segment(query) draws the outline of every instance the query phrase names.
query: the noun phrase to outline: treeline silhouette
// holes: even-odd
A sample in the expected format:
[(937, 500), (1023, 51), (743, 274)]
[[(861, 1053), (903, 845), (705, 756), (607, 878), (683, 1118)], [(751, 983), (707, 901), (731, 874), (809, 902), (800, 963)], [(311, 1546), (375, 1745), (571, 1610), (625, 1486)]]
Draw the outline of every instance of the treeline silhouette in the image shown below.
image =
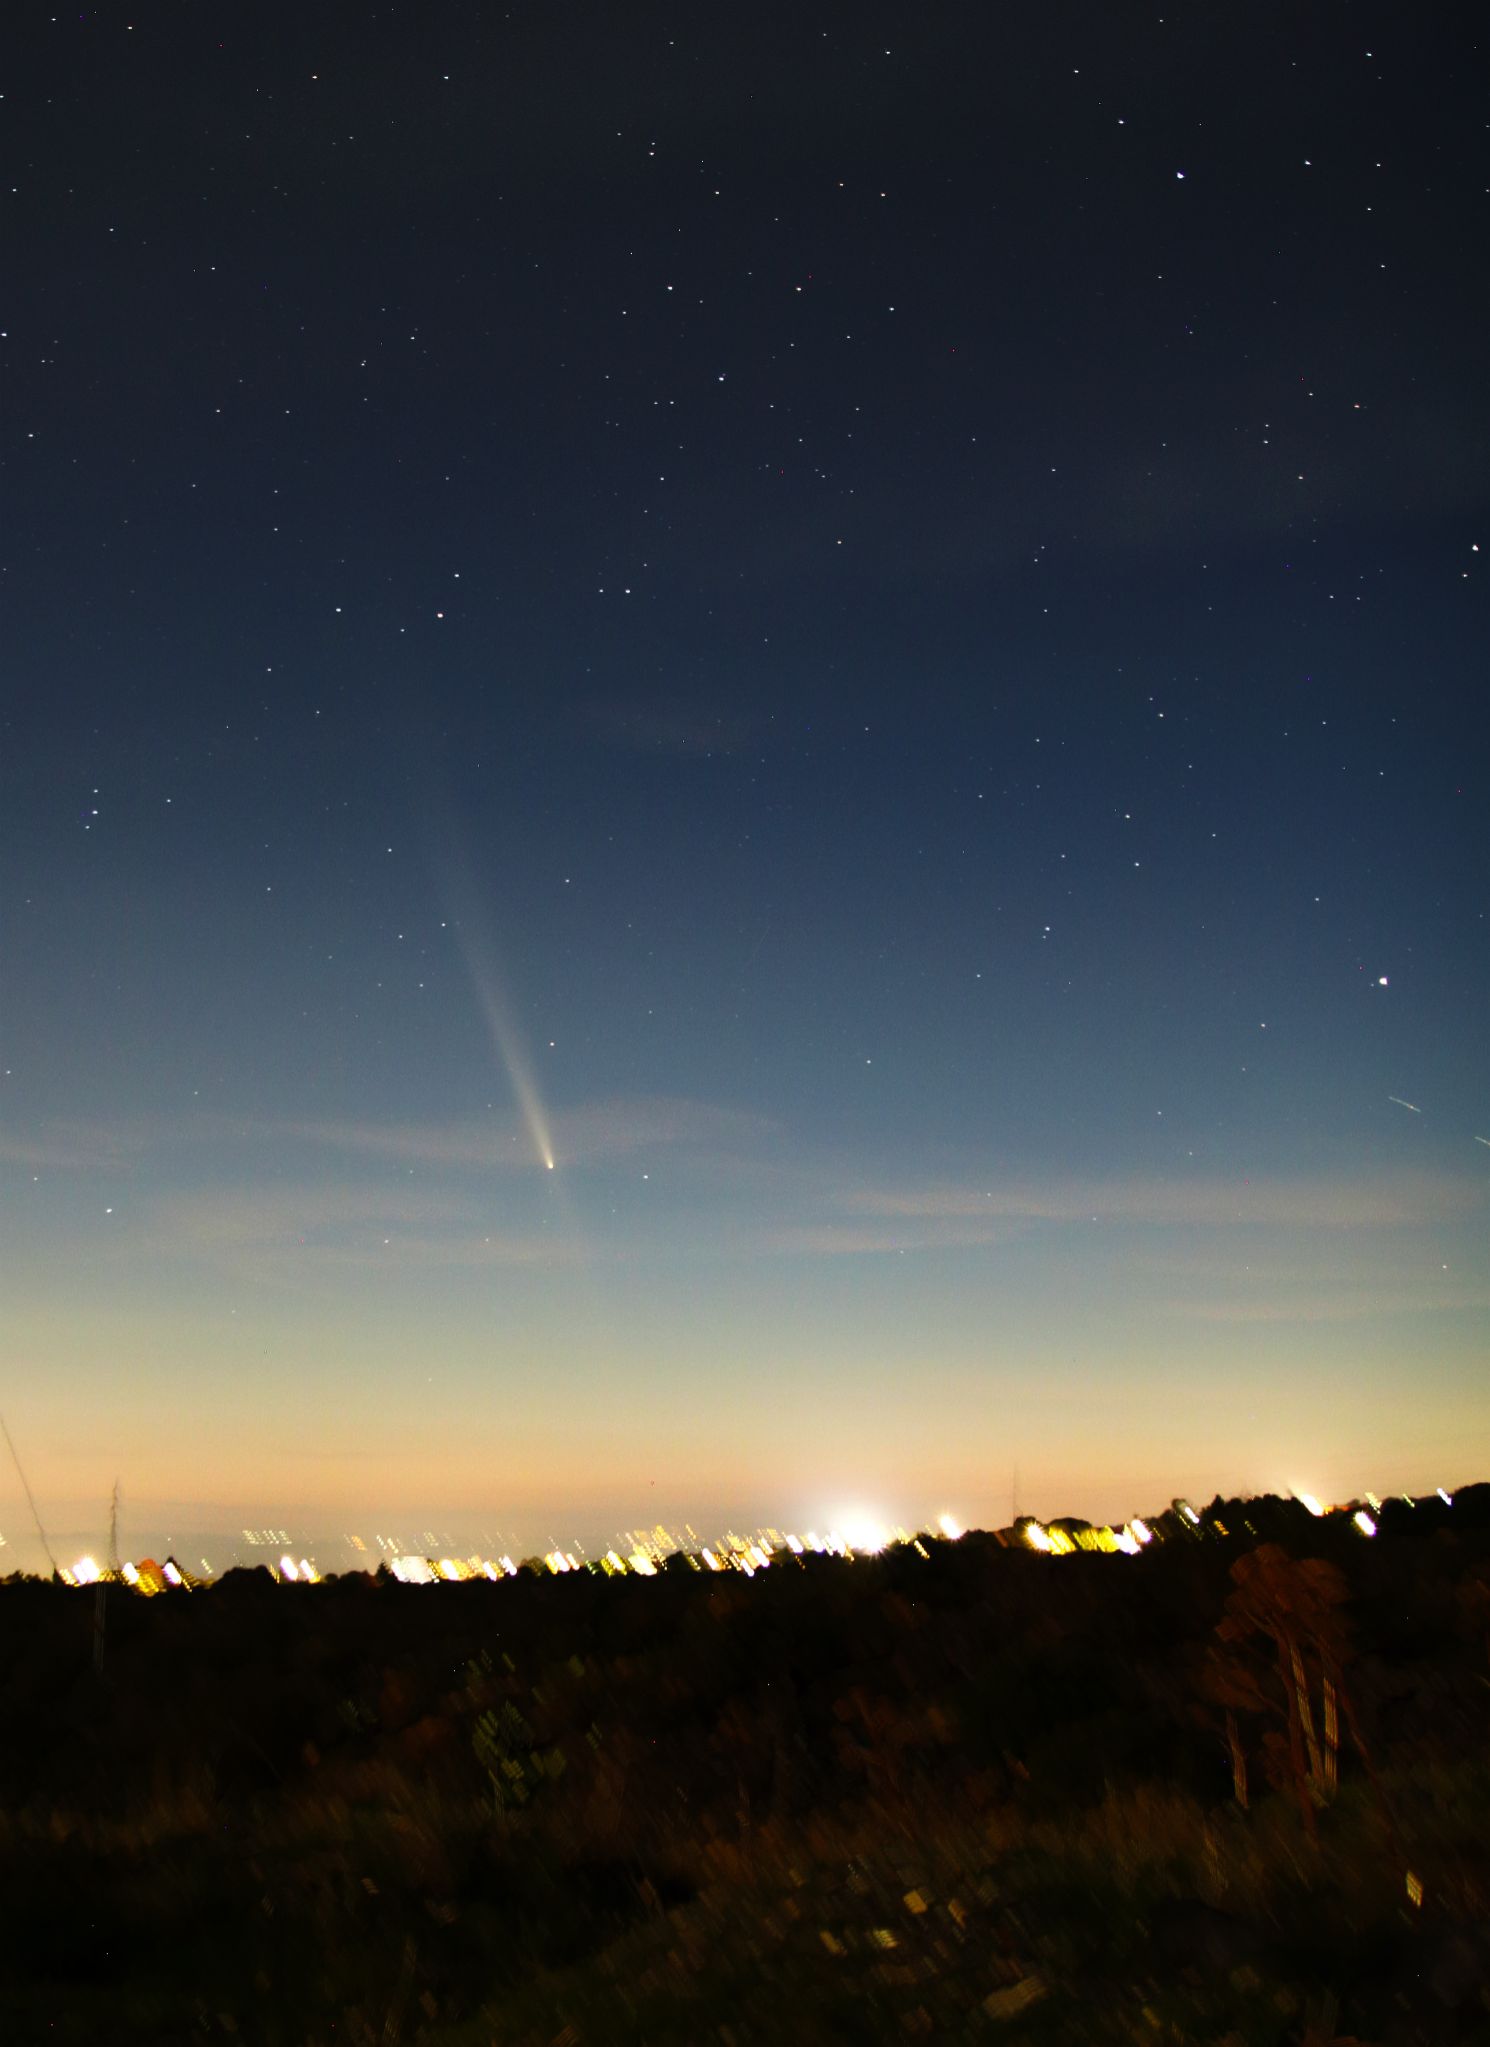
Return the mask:
[(0, 2037), (9, 2042), (554, 2043), (1005, 2039), (1010, 2042), (1431, 2043), (1490, 2039), (1490, 1485), (1383, 1506), (1376, 1536), (1284, 1500), (1215, 1501), (1192, 1523), (1175, 1513), (1141, 1556), (1037, 1555), (1014, 1537), (973, 1534), (853, 1559), (784, 1556), (753, 1579), (704, 1575), (677, 1557), (653, 1580), (581, 1572), (424, 1587), (356, 1573), (291, 1587), (256, 1569), (148, 1599), (111, 1590), (106, 1663), (93, 1667), (94, 1595), (15, 1578), (0, 1589)]

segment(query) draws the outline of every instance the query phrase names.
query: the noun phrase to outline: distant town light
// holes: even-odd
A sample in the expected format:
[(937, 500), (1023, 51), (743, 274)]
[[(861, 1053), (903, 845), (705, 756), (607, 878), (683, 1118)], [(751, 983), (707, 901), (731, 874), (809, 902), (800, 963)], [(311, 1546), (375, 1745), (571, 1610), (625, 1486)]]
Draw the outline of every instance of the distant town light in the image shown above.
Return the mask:
[(288, 1581), (294, 1581), (299, 1577), (298, 1568), (293, 1558), (286, 1553), (280, 1560), (279, 1567), (282, 1577)]
[(960, 1539), (965, 1532), (963, 1527), (951, 1513), (942, 1513), (938, 1518), (938, 1526), (942, 1534), (949, 1540), (955, 1541)]
[(1446, 1505), (1452, 1506), (1453, 1502), (1452, 1497), (1442, 1486), (1436, 1488), (1438, 1495)]
[(862, 1553), (873, 1554), (882, 1551), (888, 1544), (890, 1532), (886, 1526), (871, 1516), (855, 1515), (845, 1521), (837, 1538), (840, 1549), (850, 1549)]
[(390, 1567), (395, 1578), (402, 1583), (429, 1583), (435, 1581), (435, 1574), (429, 1560), (422, 1556), (410, 1554), (395, 1556), (391, 1561)]
[(1355, 1525), (1364, 1536), (1371, 1537), (1377, 1533), (1377, 1524), (1368, 1512), (1363, 1508), (1356, 1511), (1352, 1518)]
[(1294, 1496), (1307, 1510), (1310, 1514), (1317, 1518), (1322, 1518), (1326, 1510), (1316, 1497), (1307, 1492), (1296, 1490)]
[(74, 1581), (78, 1584), (97, 1583), (101, 1575), (96, 1560), (89, 1555), (79, 1559), (73, 1570)]

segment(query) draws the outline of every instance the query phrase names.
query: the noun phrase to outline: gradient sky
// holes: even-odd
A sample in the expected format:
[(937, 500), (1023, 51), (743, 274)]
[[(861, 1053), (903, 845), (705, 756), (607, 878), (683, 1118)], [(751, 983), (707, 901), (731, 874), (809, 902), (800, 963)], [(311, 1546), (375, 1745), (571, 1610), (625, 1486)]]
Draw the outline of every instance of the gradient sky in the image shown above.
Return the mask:
[[(364, 1525), (411, 1514), (593, 1535), (656, 1518), (803, 1524), (851, 1509), (997, 1523), (1022, 1506), (1111, 1515), (1217, 1489), (1423, 1487), (1490, 1471), (1486, 604), (1490, 403), (1484, 369), (1487, 167), (1479, 51), (1446, 9), (797, 6), (299, 5), (52, 12), (6, 9), (4, 704), (0, 1399), (45, 1512), (67, 1520), (120, 1482), (136, 1513)], [(0, 1529), (26, 1520), (14, 1473), (0, 1475)]]

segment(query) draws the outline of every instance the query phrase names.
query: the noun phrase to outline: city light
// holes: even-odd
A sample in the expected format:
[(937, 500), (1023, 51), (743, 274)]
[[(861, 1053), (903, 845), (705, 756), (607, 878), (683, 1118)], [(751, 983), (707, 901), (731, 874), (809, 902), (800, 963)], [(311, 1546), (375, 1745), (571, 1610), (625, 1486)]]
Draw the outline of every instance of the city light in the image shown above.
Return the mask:
[[(639, 1528), (620, 1534), (614, 1546), (590, 1557), (580, 1543), (527, 1557), (438, 1554), (437, 1543), (454, 1541), (425, 1529), (426, 1551), (410, 1550), (392, 1535), (374, 1538), (383, 1554), (379, 1569), (405, 1584), (500, 1582), (526, 1574), (656, 1578), (671, 1563), (711, 1576), (735, 1571), (750, 1579), (768, 1570), (801, 1567), (809, 1555), (851, 1561), (883, 1555), (932, 1563), (938, 1539), (960, 1542), (969, 1532), (951, 1511), (940, 1512), (920, 1536), (859, 1507), (846, 1511), (824, 1532), (811, 1528), (804, 1534), (767, 1525), (746, 1533), (733, 1530), (706, 1543), (692, 1526)], [(1228, 1540), (1228, 1526), (1215, 1514), (1200, 1515), (1188, 1502), (1177, 1498), (1157, 1525), (1137, 1516), (1122, 1524), (1089, 1523), (1077, 1516), (1048, 1522), (1022, 1515), (1012, 1527), (983, 1533), (983, 1539), (1053, 1557), (1087, 1554), (1136, 1556), (1180, 1527), (1192, 1538)], [(145, 1596), (198, 1583), (169, 1558), (105, 1566), (88, 1554), (57, 1575), (74, 1588), (116, 1580)], [(1327, 1507), (1312, 1493), (1294, 1488), (1288, 1497), (1317, 1519), (1347, 1521), (1368, 1539), (1380, 1533), (1380, 1498), (1372, 1492), (1360, 1496), (1368, 1504)], [(281, 1583), (320, 1585), (323, 1576), (316, 1562), (286, 1549), (270, 1569)], [(1400, 1496), (1411, 1507), (1436, 1498), (1452, 1506), (1453, 1494), (1441, 1486), (1419, 1500)], [(245, 1531), (250, 1544), (265, 1545), (282, 1530)], [(364, 1556), (369, 1545), (349, 1535), (344, 1542)]]
[(890, 1539), (890, 1530), (874, 1517), (863, 1513), (853, 1513), (843, 1519), (834, 1535), (840, 1550), (849, 1549), (862, 1554), (877, 1554), (886, 1547)]

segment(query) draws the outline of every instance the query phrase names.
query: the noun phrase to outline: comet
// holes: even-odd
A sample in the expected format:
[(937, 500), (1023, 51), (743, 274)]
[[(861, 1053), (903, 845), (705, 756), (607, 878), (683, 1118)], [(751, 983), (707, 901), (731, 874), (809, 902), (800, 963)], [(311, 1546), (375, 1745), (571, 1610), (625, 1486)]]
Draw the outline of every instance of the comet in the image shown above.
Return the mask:
[(1389, 1101), (1416, 1114), (1422, 1114), (1421, 1108), (1399, 1097), (1387, 1097)]
[(524, 1046), (491, 955), (463, 936), (460, 941), (478, 1000), (492, 1043), (507, 1073), (511, 1088), (537, 1157), (549, 1172), (555, 1169), (556, 1162), (550, 1126)]
[(538, 1162), (551, 1172), (556, 1168), (556, 1154), (549, 1120), (499, 967), (496, 949), (486, 931), (475, 887), (465, 863), (453, 857), (445, 861), (444, 892), (450, 908), (450, 925), (458, 944), (493, 1047), (507, 1075), (512, 1093)]

